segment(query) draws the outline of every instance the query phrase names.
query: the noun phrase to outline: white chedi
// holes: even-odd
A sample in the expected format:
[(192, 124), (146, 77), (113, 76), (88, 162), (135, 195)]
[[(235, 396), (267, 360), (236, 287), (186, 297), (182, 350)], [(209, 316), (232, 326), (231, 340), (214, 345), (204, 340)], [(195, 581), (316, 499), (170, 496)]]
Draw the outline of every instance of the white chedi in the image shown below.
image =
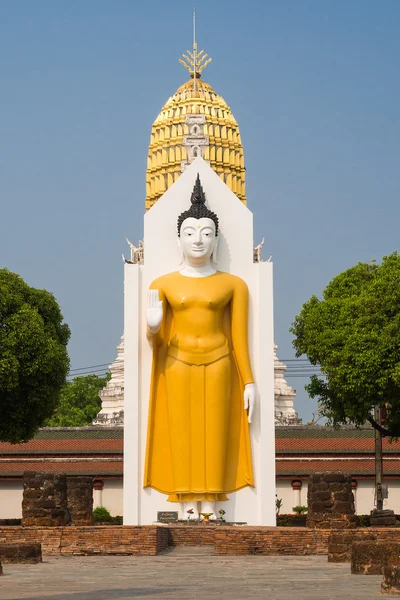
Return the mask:
[(93, 422), (93, 425), (103, 425), (108, 426), (123, 425), (124, 421), (124, 336), (122, 335), (120, 343), (117, 347), (117, 358), (109, 367), (111, 378), (106, 385), (100, 392), (99, 395), (102, 401), (102, 407), (96, 418)]
[(274, 345), (274, 388), (275, 410), (275, 425), (300, 425), (302, 420), (298, 418), (298, 414), (294, 408), (294, 400), (296, 392), (287, 382), (284, 377), (286, 369), (286, 365), (277, 358), (277, 345)]

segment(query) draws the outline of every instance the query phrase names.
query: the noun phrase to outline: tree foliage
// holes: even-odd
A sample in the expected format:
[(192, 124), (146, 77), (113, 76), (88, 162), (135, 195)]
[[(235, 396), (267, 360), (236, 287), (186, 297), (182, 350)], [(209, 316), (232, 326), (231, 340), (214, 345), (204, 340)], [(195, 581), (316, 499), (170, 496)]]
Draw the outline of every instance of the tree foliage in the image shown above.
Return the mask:
[[(348, 423), (360, 425), (368, 421), (385, 435), (397, 438), (400, 434), (400, 256), (396, 253), (384, 257), (381, 264), (360, 263), (335, 277), (327, 286), (320, 299), (314, 295), (303, 305), (300, 315), (296, 316), (290, 331), (295, 335), (294, 345), (297, 357), (305, 354), (313, 365), (320, 365), (323, 377), (313, 376), (306, 389), (312, 398), (317, 397), (322, 412), (334, 426)], [(379, 427), (372, 417), (374, 405), (385, 405), (386, 413), (384, 427)]]
[(70, 330), (63, 320), (59, 305), (51, 293), (28, 286), (21, 277), (3, 268), (0, 273), (0, 441), (18, 443), (30, 439), (47, 418), (53, 413), (58, 404), (60, 391), (64, 384), (69, 367), (67, 345), (70, 335)]
[(61, 399), (59, 405), (50, 419), (46, 422), (46, 426), (53, 427), (66, 427), (90, 425), (100, 410), (101, 408), (101, 401), (99, 397), (99, 392), (106, 384), (110, 377), (110, 373), (103, 377), (99, 377), (94, 374), (84, 376), (77, 376), (71, 381), (66, 382), (61, 392)]

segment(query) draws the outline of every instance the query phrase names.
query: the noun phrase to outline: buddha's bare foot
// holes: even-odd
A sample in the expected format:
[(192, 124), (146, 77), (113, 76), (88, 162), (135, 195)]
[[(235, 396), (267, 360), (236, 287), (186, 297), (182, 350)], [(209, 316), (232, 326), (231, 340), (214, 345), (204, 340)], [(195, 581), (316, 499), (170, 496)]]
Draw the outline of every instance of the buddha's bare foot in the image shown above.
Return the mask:
[(202, 501), (204, 502), (201, 502), (201, 513), (213, 513), (210, 515), (210, 519), (213, 520), (216, 518), (215, 511), (215, 502), (206, 501)]

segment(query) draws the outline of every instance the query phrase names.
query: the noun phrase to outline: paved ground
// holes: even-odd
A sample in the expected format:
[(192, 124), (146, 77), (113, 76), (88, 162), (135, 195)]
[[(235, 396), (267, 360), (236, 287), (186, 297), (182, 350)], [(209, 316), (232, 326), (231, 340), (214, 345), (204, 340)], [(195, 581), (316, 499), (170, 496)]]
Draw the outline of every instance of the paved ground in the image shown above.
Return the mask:
[(350, 575), (350, 565), (328, 564), (326, 557), (218, 557), (210, 555), (208, 548), (178, 548), (157, 557), (46, 557), (40, 565), (4, 565), (4, 576), (0, 578), (0, 600), (108, 600), (116, 599), (127, 600), (139, 598), (146, 600), (174, 599), (179, 600), (246, 600), (255, 598), (273, 600), (368, 600), (380, 597), (381, 576), (364, 576)]

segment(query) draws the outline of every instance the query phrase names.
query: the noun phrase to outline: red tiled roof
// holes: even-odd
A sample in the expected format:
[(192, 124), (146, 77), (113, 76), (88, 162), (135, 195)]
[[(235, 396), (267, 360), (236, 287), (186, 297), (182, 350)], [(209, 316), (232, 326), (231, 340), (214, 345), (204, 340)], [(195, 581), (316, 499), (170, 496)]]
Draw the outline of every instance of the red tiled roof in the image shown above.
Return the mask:
[[(374, 453), (374, 437), (355, 438), (350, 436), (347, 437), (328, 437), (310, 438), (296, 437), (276, 438), (276, 450), (278, 454), (285, 453), (342, 453), (351, 452)], [(394, 442), (390, 443), (388, 439), (383, 439), (383, 451), (389, 453), (400, 453), (400, 442)]]
[[(76, 439), (38, 440), (34, 439), (26, 443), (18, 444), (0, 443), (0, 455), (72, 454), (118, 454), (123, 452), (123, 439)], [(352, 453), (356, 452), (373, 453), (374, 449), (374, 438), (297, 438), (276, 438), (276, 450), (278, 454), (287, 453), (316, 453), (320, 454), (333, 453)], [(389, 453), (400, 453), (400, 442), (389, 443), (388, 439), (383, 439), (383, 451)]]
[[(0, 462), (0, 477), (22, 477), (24, 471), (28, 470), (58, 472), (62, 472), (71, 475), (113, 476), (122, 477), (123, 471), (123, 463), (122, 458), (118, 460), (91, 460), (51, 461), (29, 460), (21, 461), (13, 459), (7, 462)], [(324, 460), (315, 459), (307, 460), (303, 459), (287, 460), (278, 458), (276, 462), (276, 476), (307, 476), (312, 473), (326, 471), (339, 471), (351, 473), (355, 477), (361, 475), (374, 475), (374, 458), (370, 459), (347, 459)], [(384, 460), (384, 474), (400, 476), (400, 460)]]
[[(349, 473), (354, 476), (363, 475), (373, 475), (375, 467), (374, 458), (368, 459), (350, 459), (320, 460), (316, 459), (306, 460), (299, 459), (291, 460), (287, 460), (278, 458), (276, 461), (276, 472), (278, 476), (294, 476), (308, 475), (311, 473), (327, 471), (340, 471)], [(400, 460), (395, 459), (389, 460), (383, 459), (383, 471), (385, 474), (400, 475)]]
[(64, 473), (68, 475), (92, 475), (92, 477), (109, 475), (122, 476), (123, 470), (123, 463), (122, 458), (113, 460), (90, 460), (52, 461), (28, 460), (20, 461), (13, 459), (7, 462), (0, 462), (0, 477), (22, 477), (24, 471), (30, 471)]
[(34, 439), (28, 442), (20, 444), (0, 443), (0, 455), (4, 455), (15, 454), (19, 455), (34, 454), (55, 454), (88, 453), (92, 454), (123, 453), (123, 438), (119, 439)]
[[(0, 443), (0, 477), (21, 477), (25, 470), (64, 472), (71, 475), (113, 476), (122, 478), (123, 468), (123, 427), (92, 427), (77, 428), (47, 428), (40, 430), (34, 439), (24, 444), (16, 444)], [(374, 431), (371, 427), (357, 428), (345, 427), (338, 429), (321, 426), (290, 426), (276, 428), (276, 469), (278, 477), (308, 476), (310, 473), (324, 471), (344, 471), (356, 476), (374, 476)], [(383, 442), (384, 460), (384, 472), (396, 476), (400, 476), (400, 442), (389, 443), (385, 438)]]

